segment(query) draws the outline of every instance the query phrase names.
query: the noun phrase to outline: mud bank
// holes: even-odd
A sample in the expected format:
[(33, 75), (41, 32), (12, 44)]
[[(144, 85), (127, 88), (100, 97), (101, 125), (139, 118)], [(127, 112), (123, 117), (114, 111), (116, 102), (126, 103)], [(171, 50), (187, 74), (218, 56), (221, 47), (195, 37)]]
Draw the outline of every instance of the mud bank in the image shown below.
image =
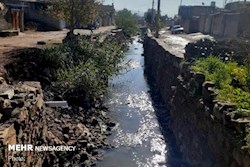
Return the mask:
[(243, 139), (244, 139), (245, 130), (249, 123), (249, 121), (243, 118), (238, 117), (235, 113), (231, 104), (215, 101), (214, 83), (206, 82), (206, 77), (202, 74), (196, 74), (191, 71), (188, 64), (184, 63), (184, 59), (179, 56), (178, 57), (158, 43), (156, 39), (147, 36), (144, 43), (145, 69), (146, 73), (156, 84), (166, 104), (168, 104), (171, 114), (171, 122), (169, 126), (172, 130), (176, 139), (177, 144), (185, 159), (191, 166), (198, 167), (246, 167), (250, 166), (250, 157), (248, 153), (240, 148), (244, 145)]

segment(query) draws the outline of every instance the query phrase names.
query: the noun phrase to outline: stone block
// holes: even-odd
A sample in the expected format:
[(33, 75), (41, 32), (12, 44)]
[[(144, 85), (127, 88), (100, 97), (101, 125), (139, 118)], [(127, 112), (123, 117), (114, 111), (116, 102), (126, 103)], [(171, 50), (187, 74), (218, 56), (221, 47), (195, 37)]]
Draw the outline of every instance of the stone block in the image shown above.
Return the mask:
[(198, 85), (198, 86), (202, 86), (205, 81), (206, 78), (204, 74), (200, 73), (196, 73), (194, 76), (194, 78), (196, 82)]
[(16, 131), (14, 127), (14, 124), (10, 124), (12, 125), (8, 125), (2, 126), (0, 128), (0, 140), (4, 145), (11, 144), (16, 144)]
[(21, 86), (21, 88), (27, 91), (28, 91), (29, 94), (33, 94), (36, 95), (37, 94), (37, 90), (39, 90), (35, 87), (34, 87), (27, 85), (25, 85), (25, 84)]
[(1, 97), (5, 99), (12, 99), (12, 97), (13, 97), (15, 93), (14, 94), (14, 89), (9, 89), (0, 94), (0, 98)]
[(20, 123), (23, 122), (29, 118), (29, 114), (27, 109), (28, 108), (24, 107), (20, 109), (19, 120)]
[(1, 109), (12, 108), (11, 103), (11, 101), (7, 99), (0, 98), (0, 107)]
[(28, 86), (37, 88), (39, 90), (43, 89), (42, 88), (41, 84), (39, 83), (41, 82), (31, 81), (27, 81), (23, 82), (24, 85), (28, 85)]
[(218, 102), (216, 103), (215, 104), (213, 110), (213, 114), (215, 117), (217, 119), (221, 121), (225, 122), (226, 113), (230, 112), (234, 110), (234, 105), (230, 103)]
[(215, 87), (215, 86), (214, 82), (209, 81), (205, 81), (203, 84), (203, 86), (206, 90), (207, 89), (210, 87)]
[(205, 102), (211, 102), (211, 104), (218, 94), (214, 88), (210, 87), (203, 86), (202, 91), (202, 95)]
[(44, 104), (43, 96), (42, 98), (39, 94), (37, 98), (36, 106), (39, 110), (40, 111), (41, 111)]
[(0, 84), (7, 84), (6, 81), (3, 77), (0, 77)]
[(247, 118), (239, 118), (235, 120), (231, 120), (230, 125), (234, 127), (235, 129), (241, 133), (245, 134), (246, 132), (246, 128), (249, 128), (250, 122), (250, 120)]

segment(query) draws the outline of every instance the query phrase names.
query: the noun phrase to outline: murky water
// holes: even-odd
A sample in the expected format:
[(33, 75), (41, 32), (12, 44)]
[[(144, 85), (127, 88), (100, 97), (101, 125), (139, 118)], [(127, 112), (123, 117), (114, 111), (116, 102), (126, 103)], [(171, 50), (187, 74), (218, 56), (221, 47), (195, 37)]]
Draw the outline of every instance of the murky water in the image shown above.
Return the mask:
[(118, 76), (117, 76), (110, 81), (110, 90), (107, 99), (107, 104), (109, 107), (111, 116), (117, 124), (113, 131), (112, 135), (109, 139), (112, 145), (113, 145), (117, 148), (110, 149), (106, 151), (102, 161), (98, 162), (97, 166), (100, 167), (180, 167), (185, 166), (181, 158), (181, 157), (175, 149), (173, 136), (168, 128), (169, 119), (168, 112), (157, 92), (153, 90), (151, 85), (151, 91), (144, 75), (144, 60), (142, 56), (143, 50), (142, 44), (139, 43), (135, 40), (131, 46), (126, 58), (127, 60), (131, 60), (127, 71)]

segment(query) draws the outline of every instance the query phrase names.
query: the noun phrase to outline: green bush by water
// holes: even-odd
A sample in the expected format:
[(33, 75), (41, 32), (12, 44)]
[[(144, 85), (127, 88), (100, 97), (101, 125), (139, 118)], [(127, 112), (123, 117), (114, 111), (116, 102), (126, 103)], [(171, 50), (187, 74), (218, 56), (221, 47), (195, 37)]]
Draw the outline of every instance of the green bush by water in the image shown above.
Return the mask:
[(124, 55), (120, 44), (115, 43), (111, 41), (103, 43), (99, 42), (98, 40), (94, 41), (89, 41), (91, 40), (86, 38), (88, 37), (80, 36), (75, 38), (73, 42), (69, 43), (66, 42), (58, 47), (46, 49), (43, 53), (43, 58), (46, 63), (50, 64), (50, 67), (53, 67), (55, 72), (55, 78), (57, 82), (64, 91), (64, 92), (79, 93), (87, 98), (95, 98), (104, 92), (107, 86), (108, 78), (120, 70), (119, 69), (118, 64), (123, 60)]

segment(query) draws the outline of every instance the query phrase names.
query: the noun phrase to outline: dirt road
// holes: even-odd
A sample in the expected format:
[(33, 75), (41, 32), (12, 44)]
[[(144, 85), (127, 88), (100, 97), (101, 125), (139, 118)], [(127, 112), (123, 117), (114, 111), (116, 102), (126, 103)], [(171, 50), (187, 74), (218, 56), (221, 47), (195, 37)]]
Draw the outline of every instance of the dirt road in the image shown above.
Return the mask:
[[(17, 50), (25, 48), (36, 47), (47, 47), (45, 46), (37, 45), (38, 40), (39, 41), (52, 42), (60, 42), (66, 35), (68, 31), (69, 30), (64, 30), (60, 31), (54, 31), (44, 32), (28, 31), (24, 33), (20, 33), (20, 35), (19, 36), (9, 37), (0, 38), (0, 73), (5, 69), (1, 68), (6, 64), (12, 60), (13, 55), (15, 55), (14, 50)], [(110, 26), (106, 27), (101, 27), (97, 30), (93, 30), (93, 34), (108, 32), (115, 28), (114, 26)], [(91, 30), (80, 30), (78, 29), (73, 32), (77, 34), (87, 35), (91, 34)]]
[(171, 34), (170, 31), (161, 31), (160, 33), (160, 37), (156, 39), (160, 45), (161, 45), (168, 51), (172, 54), (178, 57), (183, 58), (184, 58), (185, 48), (188, 43), (192, 43), (204, 38), (208, 39), (213, 40), (213, 37), (208, 35), (205, 35), (201, 33), (185, 34)]

